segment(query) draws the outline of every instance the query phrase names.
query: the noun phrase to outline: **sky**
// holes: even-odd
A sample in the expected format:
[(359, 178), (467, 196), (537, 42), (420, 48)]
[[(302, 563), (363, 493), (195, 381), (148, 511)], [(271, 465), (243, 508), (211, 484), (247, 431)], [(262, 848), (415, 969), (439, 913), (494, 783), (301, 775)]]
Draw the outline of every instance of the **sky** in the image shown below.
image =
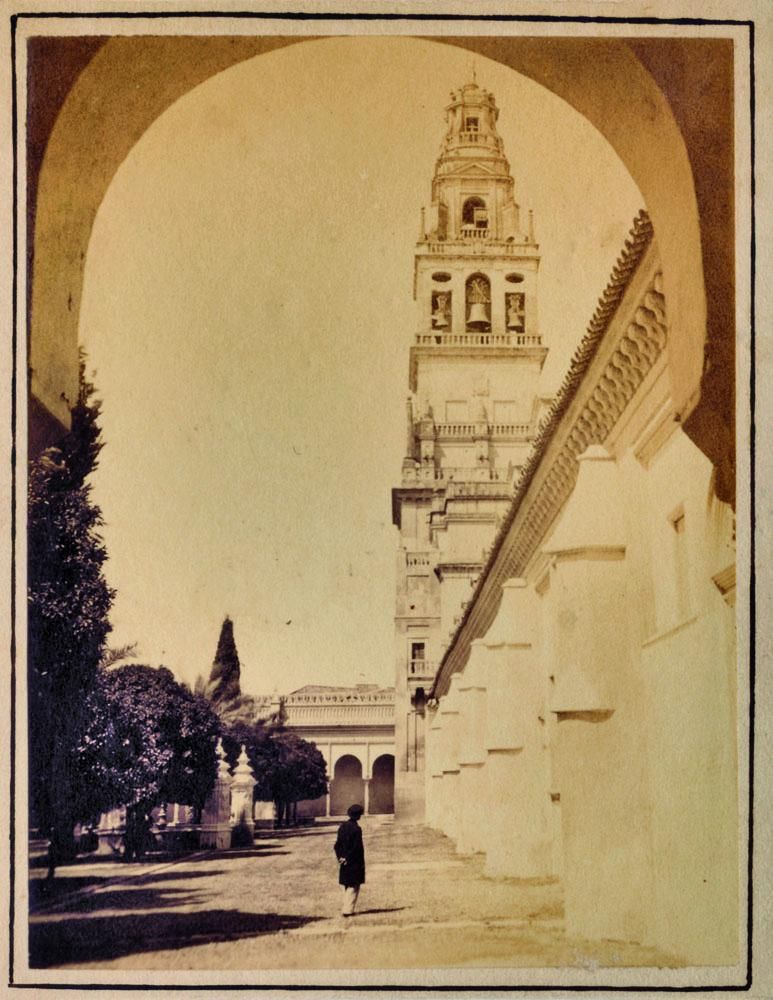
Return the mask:
[[(186, 94), (151, 126), (121, 165), (99, 210), (87, 256), (80, 334), (103, 404), (103, 448), (92, 491), (104, 515), (108, 581), (116, 590), (110, 645), (137, 644), (137, 661), (170, 667), (187, 684), (210, 671), (222, 619), (230, 614), (242, 666), (242, 691), (254, 694), (291, 691), (304, 684), (394, 683), (394, 600), (397, 530), (391, 525), (391, 487), (398, 484), (404, 447), (409, 345), (417, 325), (412, 286), (415, 243), (441, 141), (449, 92), (472, 78), (472, 57), (461, 49), (414, 39), (356, 37), (308, 41), (238, 64)], [(550, 348), (540, 391), (555, 393), (643, 199), (615, 153), (591, 125), (558, 97), (500, 64), (475, 56), (478, 84), (494, 93), (501, 111), (498, 125), (515, 180), (515, 197), (524, 212), (532, 207), (541, 253), (539, 312), (543, 342)]]

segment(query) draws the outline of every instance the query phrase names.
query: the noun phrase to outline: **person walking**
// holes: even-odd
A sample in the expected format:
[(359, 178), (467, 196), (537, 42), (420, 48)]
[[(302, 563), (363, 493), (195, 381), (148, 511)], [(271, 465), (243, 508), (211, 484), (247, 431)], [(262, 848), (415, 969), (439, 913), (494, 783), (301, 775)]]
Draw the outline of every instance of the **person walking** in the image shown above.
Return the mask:
[(353, 915), (361, 885), (365, 882), (365, 863), (362, 831), (357, 822), (363, 814), (363, 806), (354, 803), (347, 811), (349, 819), (339, 826), (334, 849), (339, 865), (339, 883), (344, 887), (344, 900), (342, 915), (348, 917)]

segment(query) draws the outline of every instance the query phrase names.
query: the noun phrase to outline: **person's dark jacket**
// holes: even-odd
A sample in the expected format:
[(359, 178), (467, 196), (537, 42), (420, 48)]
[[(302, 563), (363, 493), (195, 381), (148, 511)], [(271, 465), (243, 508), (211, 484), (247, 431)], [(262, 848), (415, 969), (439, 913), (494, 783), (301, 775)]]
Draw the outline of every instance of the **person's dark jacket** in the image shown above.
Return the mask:
[(339, 826), (338, 833), (334, 848), (335, 854), (339, 862), (339, 884), (346, 886), (356, 886), (365, 882), (365, 864), (362, 831), (355, 820), (350, 819)]

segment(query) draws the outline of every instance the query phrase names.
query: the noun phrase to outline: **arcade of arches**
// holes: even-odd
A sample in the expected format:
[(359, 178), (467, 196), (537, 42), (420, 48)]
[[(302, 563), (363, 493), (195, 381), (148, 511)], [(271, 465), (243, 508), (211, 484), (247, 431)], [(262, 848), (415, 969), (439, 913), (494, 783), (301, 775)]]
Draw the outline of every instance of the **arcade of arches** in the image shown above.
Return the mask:
[(308, 817), (343, 816), (351, 804), (362, 804), (367, 815), (390, 814), (394, 812), (395, 760), (395, 688), (380, 688), (376, 685), (361, 684), (353, 687), (308, 685), (284, 696), (266, 697), (258, 700), (258, 714), (267, 716), (282, 709), (286, 728), (316, 745), (325, 759), (330, 786), (326, 796), (299, 803), (297, 815)]
[(351, 804), (363, 804), (367, 815), (391, 814), (394, 810), (394, 754), (382, 754), (374, 761), (370, 779), (364, 778), (362, 762), (352, 754), (345, 754), (337, 760), (331, 778), (329, 796), (329, 814), (335, 816), (344, 815)]

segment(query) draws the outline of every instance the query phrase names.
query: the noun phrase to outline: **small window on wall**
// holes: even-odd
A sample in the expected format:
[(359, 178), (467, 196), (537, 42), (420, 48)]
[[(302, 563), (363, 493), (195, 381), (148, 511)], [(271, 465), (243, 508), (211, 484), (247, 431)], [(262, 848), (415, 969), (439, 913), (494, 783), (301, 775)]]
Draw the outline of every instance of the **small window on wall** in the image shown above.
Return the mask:
[(506, 322), (507, 329), (513, 332), (525, 332), (525, 295), (521, 292), (507, 292), (505, 298)]
[(486, 228), (488, 224), (488, 215), (486, 206), (484, 201), (479, 197), (474, 196), (466, 199), (463, 205), (462, 212), (462, 222), (463, 228)]
[(449, 329), (451, 325), (451, 292), (445, 291), (434, 291), (432, 294), (432, 328), (440, 331)]
[(465, 130), (469, 132), (479, 132), (479, 117), (469, 116), (465, 120)]
[(424, 672), (424, 666), (426, 662), (426, 654), (425, 643), (423, 642), (411, 642), (410, 647), (410, 658), (409, 669), (411, 674), (415, 674), (421, 676)]

